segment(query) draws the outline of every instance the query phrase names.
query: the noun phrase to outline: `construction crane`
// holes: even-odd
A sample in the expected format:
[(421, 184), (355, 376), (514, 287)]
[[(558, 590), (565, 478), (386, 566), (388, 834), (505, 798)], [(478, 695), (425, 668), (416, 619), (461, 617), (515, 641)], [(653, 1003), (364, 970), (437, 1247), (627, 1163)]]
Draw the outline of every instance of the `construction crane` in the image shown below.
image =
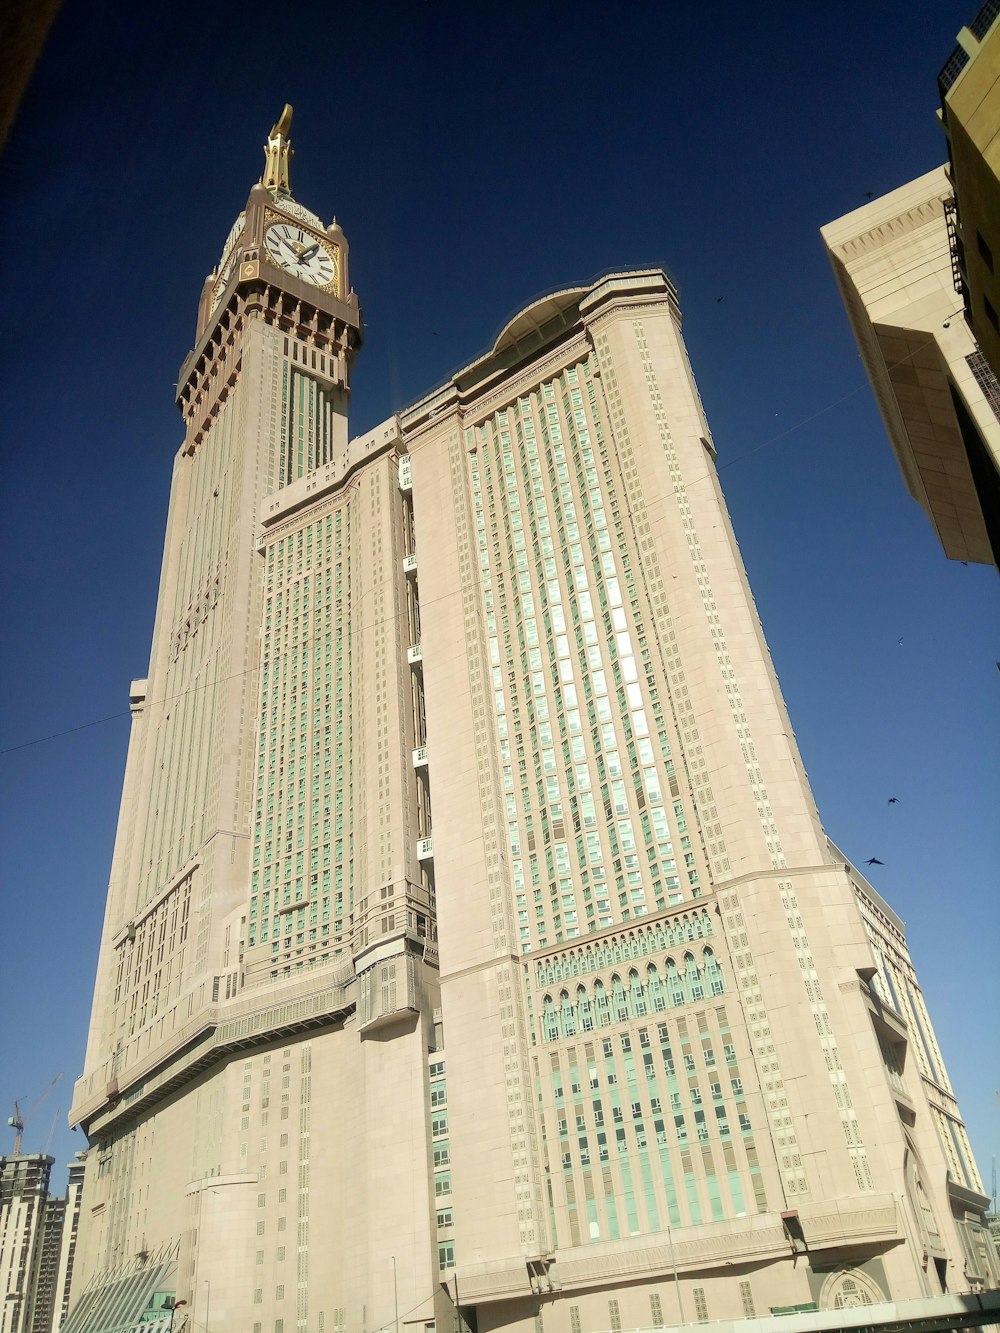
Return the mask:
[(20, 1101), (14, 1100), (14, 1114), (8, 1118), (7, 1124), (15, 1130), (15, 1138), (13, 1156), (21, 1155), (23, 1137), (25, 1124), (46, 1099), (52, 1090), (59, 1082), (63, 1075), (61, 1070), (52, 1081), (26, 1112), (22, 1114), (20, 1108)]

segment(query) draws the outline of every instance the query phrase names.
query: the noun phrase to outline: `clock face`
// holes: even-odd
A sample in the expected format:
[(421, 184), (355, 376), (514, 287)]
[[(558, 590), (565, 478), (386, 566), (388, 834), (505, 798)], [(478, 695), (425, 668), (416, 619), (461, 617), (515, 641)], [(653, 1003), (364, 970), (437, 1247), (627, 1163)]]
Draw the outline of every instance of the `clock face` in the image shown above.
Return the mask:
[(265, 246), (272, 261), (285, 271), (315, 286), (326, 286), (334, 281), (337, 269), (335, 258), (320, 239), (291, 223), (276, 223), (268, 228), (265, 234)]

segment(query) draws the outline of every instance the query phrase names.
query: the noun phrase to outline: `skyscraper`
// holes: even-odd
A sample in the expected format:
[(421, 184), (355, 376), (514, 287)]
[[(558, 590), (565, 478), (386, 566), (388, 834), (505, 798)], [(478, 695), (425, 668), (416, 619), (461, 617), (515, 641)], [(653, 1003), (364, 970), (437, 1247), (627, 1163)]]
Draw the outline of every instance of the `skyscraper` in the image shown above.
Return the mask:
[(161, 1318), (199, 1330), (342, 1333), (464, 1324), (570, 1333), (902, 1297), (995, 1280), (980, 1218), (985, 1198), (906, 950), (901, 922), (823, 834), (773, 672), (716, 477), (713, 446), (684, 350), (676, 294), (662, 270), (628, 271), (536, 301), (508, 323), (490, 350), (416, 405), (355, 440), (346, 431), (348, 383), (363, 329), (344, 238), (291, 196), (287, 113), (270, 134), (265, 168), (202, 291), (196, 344), (178, 378), (186, 434), (176, 460), (149, 674), (132, 685), (133, 722), (87, 1056), (72, 1112), (90, 1136), (69, 1333), (94, 1333)]

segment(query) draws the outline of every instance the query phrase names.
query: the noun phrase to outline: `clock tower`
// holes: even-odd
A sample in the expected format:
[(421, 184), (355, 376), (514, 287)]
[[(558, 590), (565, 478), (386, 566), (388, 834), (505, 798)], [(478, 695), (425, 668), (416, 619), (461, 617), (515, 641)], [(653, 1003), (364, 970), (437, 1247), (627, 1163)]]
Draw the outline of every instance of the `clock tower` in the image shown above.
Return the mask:
[[(392, 1294), (430, 1321), (439, 1302), (431, 1157), (427, 1132), (429, 1061), (439, 1000), (426, 762), (416, 761), (425, 740), (414, 583), (412, 505), (399, 482), (401, 443), (395, 418), (355, 441), (346, 430), (350, 372), (363, 332), (344, 233), (292, 197), (290, 106), (268, 135), (265, 166), (201, 290), (194, 347), (180, 369), (177, 398), (186, 429), (175, 462), (149, 670), (131, 689), (132, 727), (84, 1073), (76, 1085), (71, 1116), (91, 1140), (69, 1333), (91, 1333), (154, 1319), (168, 1297), (196, 1331), (378, 1328), (392, 1318)], [(406, 1189), (373, 1188), (383, 1178)]]
[(333, 433), (316, 444), (318, 452), (304, 451), (301, 461), (283, 457), (279, 480), (283, 485), (346, 448), (346, 411), (351, 361), (362, 340), (362, 322), (357, 294), (350, 288), (348, 243), (335, 218), (326, 228), (318, 216), (293, 198), (290, 186), (292, 108), (288, 104), (267, 138), (265, 172), (230, 231), (217, 266), (206, 279), (199, 304), (196, 345), (182, 368), (177, 399), (198, 444), (218, 399), (212, 390), (224, 394), (230, 375), (222, 375), (219, 353), (233, 341), (230, 335), (254, 319), (291, 333), (311, 349), (307, 362), (314, 371), (312, 351), (322, 358)]

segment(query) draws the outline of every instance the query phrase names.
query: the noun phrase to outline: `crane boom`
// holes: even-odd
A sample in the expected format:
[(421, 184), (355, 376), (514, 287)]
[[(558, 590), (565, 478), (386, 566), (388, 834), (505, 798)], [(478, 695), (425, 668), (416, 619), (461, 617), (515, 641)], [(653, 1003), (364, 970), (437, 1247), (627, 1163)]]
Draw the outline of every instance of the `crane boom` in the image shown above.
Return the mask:
[(14, 1100), (14, 1114), (8, 1118), (7, 1124), (15, 1130), (15, 1138), (13, 1156), (21, 1156), (24, 1130), (27, 1121), (42, 1104), (63, 1076), (63, 1071), (60, 1071), (46, 1088), (34, 1102), (26, 1113), (22, 1114), (20, 1108), (20, 1101)]

